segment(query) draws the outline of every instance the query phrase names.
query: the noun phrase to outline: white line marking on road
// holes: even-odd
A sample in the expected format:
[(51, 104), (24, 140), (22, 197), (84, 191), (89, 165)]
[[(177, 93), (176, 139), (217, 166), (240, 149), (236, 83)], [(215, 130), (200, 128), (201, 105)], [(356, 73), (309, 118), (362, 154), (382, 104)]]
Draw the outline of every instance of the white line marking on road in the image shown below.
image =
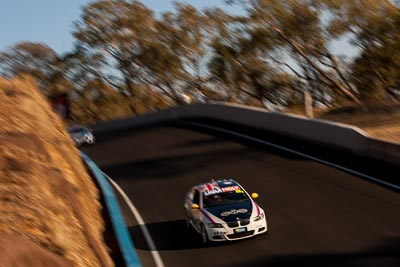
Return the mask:
[(326, 161), (304, 153), (282, 146), (266, 141), (256, 138), (243, 134), (213, 126), (206, 125), (201, 123), (188, 122), (184, 122), (184, 124), (193, 125), (200, 127), (207, 128), (226, 133), (246, 139), (264, 144), (268, 145), (272, 147), (276, 148), (301, 156), (332, 167), (342, 170), (346, 171), (355, 175), (357, 175), (383, 185), (394, 188), (400, 191), (400, 186), (390, 183), (374, 177), (370, 176), (348, 168), (339, 165), (331, 162)]
[(158, 251), (150, 234), (147, 228), (143, 219), (138, 211), (129, 198), (117, 183), (111, 179), (108, 175), (104, 173), (104, 174), (121, 195), (133, 214), (137, 221), (142, 231), (148, 245), (157, 267), (163, 267), (165, 266)]

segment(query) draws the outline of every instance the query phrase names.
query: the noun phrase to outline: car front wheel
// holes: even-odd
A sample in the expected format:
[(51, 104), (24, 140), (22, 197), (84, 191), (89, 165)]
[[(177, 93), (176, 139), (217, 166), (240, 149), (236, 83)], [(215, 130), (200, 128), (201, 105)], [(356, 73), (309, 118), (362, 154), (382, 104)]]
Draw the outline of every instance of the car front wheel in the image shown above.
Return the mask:
[(207, 233), (206, 229), (204, 225), (202, 225), (201, 228), (201, 232), (202, 240), (203, 244), (207, 244), (209, 242)]

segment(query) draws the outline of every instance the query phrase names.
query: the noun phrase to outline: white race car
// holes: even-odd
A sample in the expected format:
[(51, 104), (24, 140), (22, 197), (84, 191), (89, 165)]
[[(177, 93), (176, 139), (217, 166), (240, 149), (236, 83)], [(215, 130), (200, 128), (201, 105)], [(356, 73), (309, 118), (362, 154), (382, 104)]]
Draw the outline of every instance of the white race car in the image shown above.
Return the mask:
[(95, 138), (90, 128), (87, 127), (82, 125), (74, 125), (67, 128), (67, 129), (75, 145), (79, 147), (83, 144), (94, 144), (95, 142)]
[(267, 232), (267, 223), (264, 211), (255, 203), (254, 199), (258, 197), (258, 193), (252, 193), (250, 198), (248, 193), (234, 180), (217, 180), (195, 186), (187, 193), (184, 205), (186, 216), (186, 223), (189, 228), (190, 224), (196, 231), (202, 235), (203, 244), (209, 241), (217, 241), (236, 240), (250, 237)]

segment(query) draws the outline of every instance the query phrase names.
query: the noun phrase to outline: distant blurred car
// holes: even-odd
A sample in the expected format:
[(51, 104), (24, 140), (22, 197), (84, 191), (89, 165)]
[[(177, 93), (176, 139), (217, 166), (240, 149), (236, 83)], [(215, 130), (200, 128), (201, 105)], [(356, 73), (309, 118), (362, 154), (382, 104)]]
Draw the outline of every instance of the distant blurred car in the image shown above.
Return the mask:
[(265, 233), (267, 232), (267, 223), (264, 211), (255, 203), (254, 199), (258, 197), (258, 193), (252, 193), (251, 196), (235, 181), (231, 180), (221, 180), (209, 182), (193, 186), (186, 196), (184, 206), (186, 214), (186, 222), (187, 226), (192, 226), (202, 237), (203, 244), (209, 241), (219, 241), (236, 240), (246, 238)]
[(67, 130), (76, 146), (80, 146), (83, 144), (94, 144), (95, 142), (95, 138), (90, 128), (87, 127), (82, 125), (75, 125), (68, 127)]

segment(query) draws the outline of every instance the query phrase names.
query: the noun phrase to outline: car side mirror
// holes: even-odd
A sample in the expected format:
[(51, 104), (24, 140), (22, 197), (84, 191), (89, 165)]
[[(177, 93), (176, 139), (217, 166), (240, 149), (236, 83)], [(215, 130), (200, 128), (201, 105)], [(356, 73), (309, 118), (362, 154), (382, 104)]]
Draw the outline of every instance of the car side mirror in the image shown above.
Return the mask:
[(252, 193), (251, 196), (252, 199), (257, 199), (259, 197), (258, 193)]
[(194, 209), (199, 209), (200, 208), (198, 204), (192, 204), (191, 208)]

